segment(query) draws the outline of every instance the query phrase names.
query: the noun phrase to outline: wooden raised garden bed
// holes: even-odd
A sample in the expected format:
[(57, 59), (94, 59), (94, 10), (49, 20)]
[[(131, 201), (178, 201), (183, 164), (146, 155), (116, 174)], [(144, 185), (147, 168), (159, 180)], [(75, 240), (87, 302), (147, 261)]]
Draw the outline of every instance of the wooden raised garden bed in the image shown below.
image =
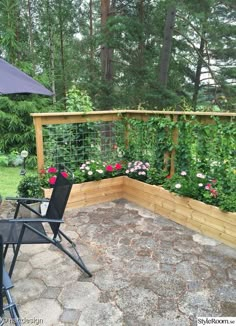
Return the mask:
[[(236, 213), (227, 213), (214, 206), (208, 205), (193, 199), (179, 196), (168, 191), (159, 186), (150, 185), (124, 176), (125, 177), (119, 177), (73, 185), (67, 208), (71, 208), (82, 207), (114, 200), (122, 198), (148, 209), (153, 212), (161, 215), (191, 229), (220, 241), (232, 247), (236, 247)], [(50, 197), (51, 189), (45, 189), (45, 197)]]

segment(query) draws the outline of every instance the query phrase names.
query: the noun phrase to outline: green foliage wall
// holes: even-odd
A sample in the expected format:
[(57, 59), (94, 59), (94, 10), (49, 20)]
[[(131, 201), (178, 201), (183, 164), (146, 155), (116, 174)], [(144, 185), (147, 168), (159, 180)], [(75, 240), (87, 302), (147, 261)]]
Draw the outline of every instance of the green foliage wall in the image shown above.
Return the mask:
[[(105, 27), (101, 28), (101, 0), (88, 1), (74, 0), (59, 1), (53, 0), (49, 2), (44, 0), (32, 1), (2, 0), (0, 6), (0, 51), (6, 59), (36, 76), (44, 76), (44, 82), (57, 92), (54, 101), (65, 104), (62, 109), (66, 109), (65, 99), (66, 93), (73, 85), (88, 92), (96, 109), (110, 108), (134, 108), (141, 106), (152, 109), (162, 109), (166, 107), (173, 109), (182, 109), (180, 104), (183, 100), (193, 104), (193, 94), (197, 93), (197, 110), (207, 105), (209, 110), (215, 105), (222, 110), (235, 110), (235, 68), (235, 6), (233, 0), (220, 2), (215, 0), (196, 1), (192, 0), (176, 2), (176, 18), (167, 87), (162, 87), (159, 82), (159, 65), (167, 10), (173, 1), (151, 1), (147, 0), (137, 1), (110, 1), (110, 10)], [(108, 63), (113, 73), (110, 83), (105, 83), (101, 75), (101, 53), (103, 45), (112, 50), (112, 57)], [(197, 71), (200, 66), (200, 83), (197, 82)], [(202, 41), (204, 46), (202, 52), (200, 46)]]
[(14, 151), (19, 152), (26, 149), (29, 153), (29, 160), (36, 155), (35, 131), (32, 118), (29, 113), (36, 113), (42, 111), (46, 112), (52, 110), (50, 103), (52, 99), (48, 99), (37, 96), (22, 96), (21, 95), (8, 97), (6, 96), (0, 96), (0, 132), (1, 136), (0, 143), (0, 151), (7, 154)]

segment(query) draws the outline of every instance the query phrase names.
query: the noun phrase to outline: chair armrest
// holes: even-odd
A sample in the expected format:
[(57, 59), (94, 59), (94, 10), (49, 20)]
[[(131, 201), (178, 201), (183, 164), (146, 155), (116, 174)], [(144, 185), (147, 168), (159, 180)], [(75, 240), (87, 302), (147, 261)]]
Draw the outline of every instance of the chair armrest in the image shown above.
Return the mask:
[(33, 198), (17, 197), (7, 197), (4, 199), (8, 200), (23, 201), (41, 202), (49, 202), (49, 199), (43, 198)]

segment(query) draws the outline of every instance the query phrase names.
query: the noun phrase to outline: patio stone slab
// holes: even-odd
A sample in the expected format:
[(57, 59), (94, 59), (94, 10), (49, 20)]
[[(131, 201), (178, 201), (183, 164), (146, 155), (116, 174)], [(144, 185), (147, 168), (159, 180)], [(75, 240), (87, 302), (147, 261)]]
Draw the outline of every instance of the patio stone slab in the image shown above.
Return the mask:
[(30, 301), (25, 304), (26, 305), (21, 306), (20, 313), (23, 320), (25, 319), (25, 324), (42, 325), (52, 326), (56, 326), (59, 325), (59, 321), (60, 317), (63, 312), (63, 310), (57, 300), (52, 299), (48, 299), (42, 298), (41, 299)]
[(197, 316), (236, 316), (236, 250), (199, 234), (148, 210), (123, 200), (113, 202), (90, 206), (79, 209), (70, 209), (66, 211), (64, 229), (66, 233), (72, 237), (77, 244), (80, 254), (93, 276), (90, 278), (81, 271), (77, 265), (55, 247), (48, 245), (22, 245), (13, 276), (14, 287), (11, 293), (16, 300), (22, 318), (44, 320), (40, 325), (49, 326), (148, 326), (195, 326)]
[(67, 287), (63, 289), (59, 297), (59, 300), (63, 306), (67, 309), (78, 309), (82, 311), (87, 307), (92, 305), (98, 302), (100, 294), (100, 291), (93, 283), (89, 282), (79, 282), (77, 283), (70, 283)]
[(97, 303), (89, 307), (85, 308), (81, 314), (78, 324), (78, 326), (89, 326), (87, 325), (99, 326), (103, 325), (104, 326), (123, 326), (123, 313), (116, 307), (109, 303), (108, 304), (102, 303)]
[(45, 291), (46, 287), (45, 283), (40, 280), (36, 279), (32, 279), (26, 278), (27, 279), (17, 281), (13, 284), (15, 285), (14, 289), (14, 293), (15, 301), (17, 302), (21, 302), (21, 304), (25, 303), (32, 300), (36, 299)]

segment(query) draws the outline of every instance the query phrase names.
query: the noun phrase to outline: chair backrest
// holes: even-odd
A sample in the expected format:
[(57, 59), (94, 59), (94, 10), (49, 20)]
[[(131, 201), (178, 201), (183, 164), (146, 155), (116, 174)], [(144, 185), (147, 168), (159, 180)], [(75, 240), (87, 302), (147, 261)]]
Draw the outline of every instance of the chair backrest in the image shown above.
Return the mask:
[[(65, 178), (60, 172), (57, 175), (56, 181), (53, 189), (51, 197), (49, 203), (45, 218), (50, 219), (55, 219), (59, 220), (63, 218), (63, 216), (72, 187), (72, 183), (69, 179)], [(57, 236), (60, 225), (59, 223), (55, 223), (51, 222), (50, 225), (55, 237)]]
[(3, 311), (3, 290), (2, 292), (3, 284), (3, 242), (2, 235), (0, 235), (0, 290), (1, 288), (0, 293), (0, 317), (2, 317), (4, 312)]

